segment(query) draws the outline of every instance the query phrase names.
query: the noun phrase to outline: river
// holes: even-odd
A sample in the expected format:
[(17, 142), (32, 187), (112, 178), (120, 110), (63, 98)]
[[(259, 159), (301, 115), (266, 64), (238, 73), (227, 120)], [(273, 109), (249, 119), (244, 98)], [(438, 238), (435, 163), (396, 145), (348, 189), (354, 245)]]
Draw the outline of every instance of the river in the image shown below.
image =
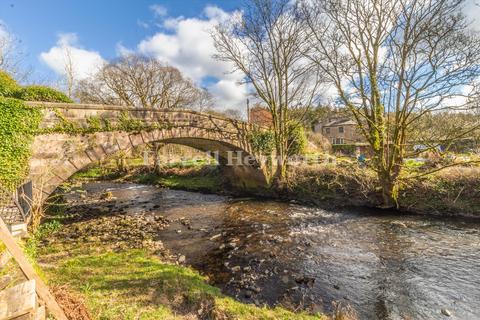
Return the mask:
[[(170, 220), (168, 228), (157, 235), (171, 251), (182, 256), (186, 263), (209, 277), (225, 293), (245, 302), (271, 305), (283, 304), (293, 309), (331, 312), (333, 301), (351, 305), (362, 319), (480, 319), (480, 221), (457, 218), (451, 219), (411, 215), (401, 215), (366, 209), (345, 209), (333, 211), (298, 204), (259, 199), (238, 199), (222, 196), (156, 188), (152, 186), (124, 183), (93, 182), (82, 185), (89, 197), (99, 197), (104, 191), (110, 191), (116, 199), (115, 205), (111, 210), (133, 215), (143, 213), (162, 216)], [(67, 195), (67, 201), (78, 201), (78, 193), (72, 192)], [(447, 309), (450, 317), (442, 314), (442, 309)], [(91, 203), (92, 209), (103, 204)]]

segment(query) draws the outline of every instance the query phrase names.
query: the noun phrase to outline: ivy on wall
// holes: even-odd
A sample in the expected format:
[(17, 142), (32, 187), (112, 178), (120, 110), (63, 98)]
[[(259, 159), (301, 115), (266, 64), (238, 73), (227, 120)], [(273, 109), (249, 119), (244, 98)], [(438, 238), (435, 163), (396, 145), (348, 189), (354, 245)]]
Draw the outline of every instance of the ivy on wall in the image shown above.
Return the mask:
[(16, 99), (0, 97), (0, 184), (8, 189), (12, 190), (28, 175), (28, 162), (31, 155), (30, 145), (42, 119), (42, 115), (40, 110), (27, 106), (23, 101)]
[(142, 131), (152, 131), (158, 129), (166, 129), (171, 128), (171, 125), (167, 123), (146, 123), (140, 119), (131, 117), (127, 111), (121, 113), (118, 121), (112, 123), (109, 119), (101, 118), (97, 116), (91, 116), (86, 119), (86, 126), (80, 126), (77, 122), (71, 121), (64, 116), (60, 109), (52, 109), (58, 121), (53, 127), (37, 129), (36, 135), (47, 134), (60, 133), (74, 135), (80, 135), (91, 134), (101, 132), (106, 132), (121, 131), (125, 132), (138, 133)]

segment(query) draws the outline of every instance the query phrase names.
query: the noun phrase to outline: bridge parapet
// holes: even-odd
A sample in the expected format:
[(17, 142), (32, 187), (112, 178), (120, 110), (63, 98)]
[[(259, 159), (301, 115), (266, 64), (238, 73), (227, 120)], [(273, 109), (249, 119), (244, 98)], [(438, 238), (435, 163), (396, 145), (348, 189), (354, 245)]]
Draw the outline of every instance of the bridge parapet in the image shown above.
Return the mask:
[(42, 102), (28, 102), (29, 106), (41, 108), (44, 115), (43, 121), (40, 126), (41, 129), (52, 129), (66, 121), (73, 123), (80, 128), (87, 129), (91, 124), (92, 120), (98, 120), (103, 124), (108, 124), (114, 126), (118, 125), (126, 117), (132, 121), (141, 121), (147, 128), (148, 125), (172, 128), (179, 127), (187, 127), (218, 131), (228, 134), (243, 135), (248, 132), (250, 125), (244, 122), (236, 120), (190, 110), (178, 109), (167, 109), (165, 110), (136, 108), (121, 106), (82, 104), (50, 103)]

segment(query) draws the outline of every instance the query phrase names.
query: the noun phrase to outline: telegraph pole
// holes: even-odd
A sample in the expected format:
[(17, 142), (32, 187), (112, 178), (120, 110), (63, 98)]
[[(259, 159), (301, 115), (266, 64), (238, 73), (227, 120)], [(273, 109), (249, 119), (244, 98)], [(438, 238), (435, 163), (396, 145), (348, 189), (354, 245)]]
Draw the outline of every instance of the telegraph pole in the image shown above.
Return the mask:
[(248, 97), (246, 102), (247, 106), (247, 123), (250, 123), (250, 109), (249, 105), (249, 101)]

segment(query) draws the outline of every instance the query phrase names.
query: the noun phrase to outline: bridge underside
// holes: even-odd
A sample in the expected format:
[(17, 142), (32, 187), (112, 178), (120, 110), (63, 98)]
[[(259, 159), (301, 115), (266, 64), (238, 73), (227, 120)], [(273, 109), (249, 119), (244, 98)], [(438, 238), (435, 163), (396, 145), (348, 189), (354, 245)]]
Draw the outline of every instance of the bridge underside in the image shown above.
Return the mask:
[(245, 157), (254, 157), (244, 150), (229, 143), (206, 139), (198, 138), (172, 138), (158, 141), (162, 143), (183, 145), (205, 152), (218, 153), (219, 163), (222, 169), (223, 174), (230, 185), (236, 188), (246, 190), (257, 189), (260, 187), (266, 187), (267, 181), (260, 164), (255, 161), (248, 165), (237, 165), (238, 158), (242, 157), (241, 161), (245, 164)]
[(149, 132), (134, 133), (118, 132), (106, 132), (74, 136), (63, 134), (53, 134), (37, 136), (33, 144), (34, 153), (30, 161), (30, 178), (33, 182), (37, 196), (44, 200), (62, 183), (76, 172), (91, 164), (102, 160), (120, 151), (128, 151), (135, 147), (156, 142), (188, 146), (203, 151), (218, 152), (220, 165), (227, 181), (235, 188), (253, 190), (267, 187), (267, 181), (260, 165), (254, 161), (252, 164), (228, 166), (227, 160), (230, 153), (240, 151), (243, 156), (251, 156), (243, 147), (240, 139), (232, 139), (218, 132), (205, 131), (197, 128), (185, 128), (159, 129)]

